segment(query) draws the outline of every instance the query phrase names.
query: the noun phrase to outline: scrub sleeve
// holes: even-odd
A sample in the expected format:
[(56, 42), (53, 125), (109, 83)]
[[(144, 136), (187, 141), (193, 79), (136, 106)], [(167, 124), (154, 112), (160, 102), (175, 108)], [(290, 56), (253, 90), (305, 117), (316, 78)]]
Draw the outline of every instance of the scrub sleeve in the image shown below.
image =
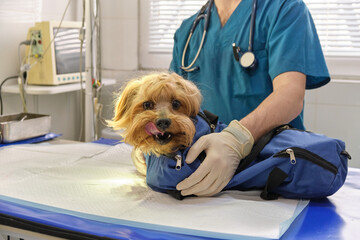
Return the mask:
[(272, 25), (272, 29), (269, 35), (268, 45), (269, 67), (269, 74), (272, 80), (281, 73), (292, 71), (296, 71), (301, 72), (307, 75), (306, 89), (316, 88), (324, 85), (330, 81), (330, 80), (320, 43), (313, 20), (307, 7), (302, 1), (296, 0), (289, 1), (284, 1), (283, 5), (280, 9), (279, 14)]

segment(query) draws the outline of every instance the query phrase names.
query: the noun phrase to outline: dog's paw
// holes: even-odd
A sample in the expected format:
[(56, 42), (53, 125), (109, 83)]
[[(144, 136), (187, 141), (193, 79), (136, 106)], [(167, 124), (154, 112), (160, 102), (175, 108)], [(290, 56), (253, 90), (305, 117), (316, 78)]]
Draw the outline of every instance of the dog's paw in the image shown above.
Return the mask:
[(131, 155), (131, 157), (136, 168), (139, 173), (145, 176), (146, 176), (147, 166), (146, 167), (146, 162), (145, 158), (143, 154), (139, 149), (135, 148), (133, 148)]

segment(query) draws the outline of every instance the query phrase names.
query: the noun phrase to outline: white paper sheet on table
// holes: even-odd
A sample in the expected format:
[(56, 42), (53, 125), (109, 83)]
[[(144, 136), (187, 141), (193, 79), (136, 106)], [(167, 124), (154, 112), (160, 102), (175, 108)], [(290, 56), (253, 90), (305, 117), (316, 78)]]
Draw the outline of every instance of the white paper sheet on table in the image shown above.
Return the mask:
[(177, 200), (165, 194), (154, 192), (146, 186), (145, 178), (137, 174), (130, 157), (131, 147), (125, 144), (115, 146), (87, 143), (56, 145), (20, 145), (0, 149), (0, 198), (10, 198), (17, 202), (25, 204), (33, 203), (44, 208), (101, 221), (152, 229), (202, 236), (232, 239), (249, 236), (263, 238), (277, 239), (284, 233), (295, 218), (307, 205), (308, 201), (281, 199), (274, 201), (265, 201), (260, 199), (258, 191), (243, 192), (235, 191), (227, 191), (216, 197), (206, 198), (187, 198), (182, 201)]

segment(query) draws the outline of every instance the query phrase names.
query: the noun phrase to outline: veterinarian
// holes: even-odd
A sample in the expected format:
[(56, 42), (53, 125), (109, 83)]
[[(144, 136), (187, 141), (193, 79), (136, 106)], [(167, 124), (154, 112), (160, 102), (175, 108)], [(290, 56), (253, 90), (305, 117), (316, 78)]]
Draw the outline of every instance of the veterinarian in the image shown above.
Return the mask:
[[(214, 133), (204, 136), (192, 146), (185, 161), (190, 164), (204, 149), (207, 156), (197, 171), (177, 185), (177, 189), (184, 195), (212, 196), (221, 191), (232, 177), (241, 159), (248, 155), (255, 141), (264, 134), (278, 125), (289, 123), (298, 129), (304, 129), (303, 120), (303, 107), (305, 90), (320, 87), (330, 81), (329, 75), (316, 30), (309, 11), (302, 0), (216, 0), (203, 7), (203, 18), (198, 13), (183, 22), (174, 37), (173, 59), (169, 69), (196, 83), (204, 96), (202, 108), (210, 111), (219, 116), (220, 120), (230, 125), (220, 133)], [(197, 16), (199, 20), (190, 37), (189, 33)]]

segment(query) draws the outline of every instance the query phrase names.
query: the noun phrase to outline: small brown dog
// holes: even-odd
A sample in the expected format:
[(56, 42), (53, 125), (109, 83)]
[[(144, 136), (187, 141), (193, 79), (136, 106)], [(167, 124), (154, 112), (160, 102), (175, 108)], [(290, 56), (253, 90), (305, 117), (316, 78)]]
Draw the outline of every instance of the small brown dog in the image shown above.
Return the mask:
[(192, 142), (195, 132), (195, 127), (192, 119), (197, 115), (200, 110), (202, 98), (201, 94), (195, 84), (185, 79), (174, 73), (153, 73), (142, 77), (138, 79), (134, 79), (128, 82), (116, 102), (114, 118), (108, 124), (115, 129), (125, 129), (122, 134), (124, 141), (142, 152), (147, 154), (164, 155), (170, 155), (178, 150), (189, 146)]

